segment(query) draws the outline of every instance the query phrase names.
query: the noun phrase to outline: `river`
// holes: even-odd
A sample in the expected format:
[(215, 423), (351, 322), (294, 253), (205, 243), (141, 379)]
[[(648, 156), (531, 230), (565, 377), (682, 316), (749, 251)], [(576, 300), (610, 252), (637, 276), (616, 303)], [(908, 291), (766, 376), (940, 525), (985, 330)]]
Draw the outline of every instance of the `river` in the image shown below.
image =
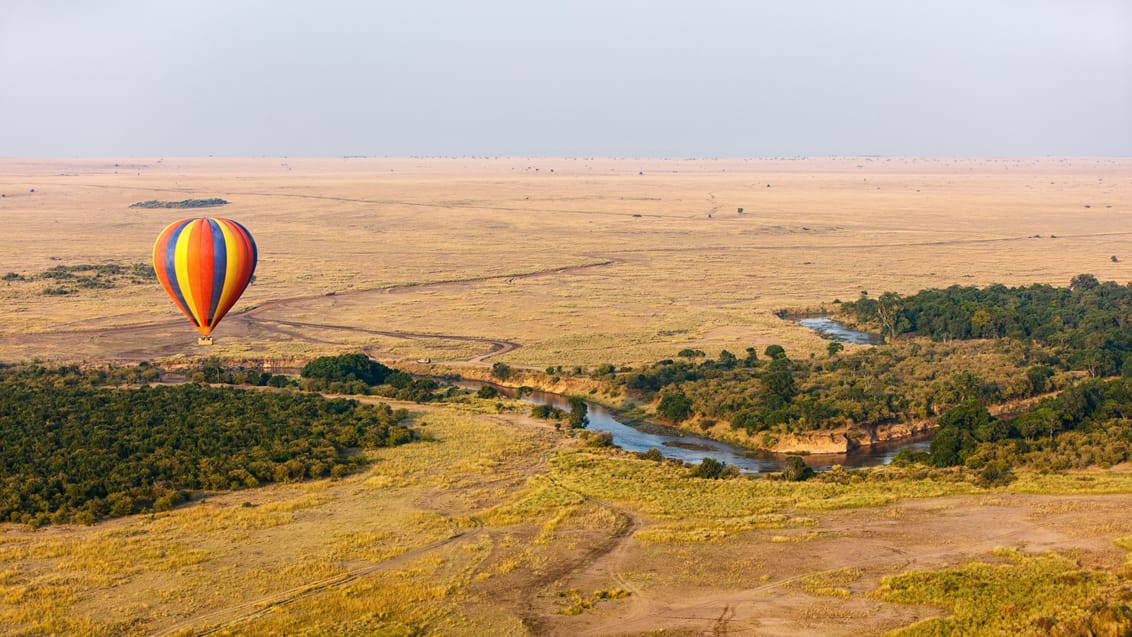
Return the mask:
[(798, 323), (817, 332), (826, 338), (845, 343), (867, 345), (879, 345), (884, 343), (884, 337), (879, 334), (857, 331), (848, 328), (827, 316), (817, 316), (799, 319)]
[[(587, 401), (589, 424), (588, 429), (612, 433), (614, 444), (627, 451), (642, 452), (656, 447), (665, 457), (696, 464), (708, 457), (735, 467), (746, 474), (783, 470), (783, 458), (771, 455), (758, 455), (750, 450), (692, 434), (678, 429), (652, 424), (633, 426), (618, 421), (612, 411), (605, 406)], [(817, 470), (825, 470), (837, 465), (848, 467), (861, 467), (885, 465), (902, 449), (914, 451), (927, 450), (931, 439), (919, 439), (900, 443), (867, 447), (849, 454), (827, 454), (803, 456), (806, 464)], [(532, 404), (548, 404), (569, 412), (568, 398), (557, 394), (535, 391), (525, 392), (521, 399)], [(478, 389), (487, 383), (462, 379), (455, 384), (470, 389)], [(492, 385), (503, 394), (514, 397), (517, 393), (515, 389)]]

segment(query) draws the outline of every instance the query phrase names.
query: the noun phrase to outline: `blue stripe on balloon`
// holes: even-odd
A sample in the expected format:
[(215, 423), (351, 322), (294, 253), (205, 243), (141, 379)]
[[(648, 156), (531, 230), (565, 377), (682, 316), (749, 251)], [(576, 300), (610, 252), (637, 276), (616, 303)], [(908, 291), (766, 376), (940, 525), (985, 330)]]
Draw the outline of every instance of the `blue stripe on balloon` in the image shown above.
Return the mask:
[(164, 247), (165, 251), (164, 260), (165, 273), (178, 303), (197, 327), (201, 326), (191, 311), (183, 295), (177, 278), (176, 263), (176, 246), (181, 232), (194, 220), (188, 219), (170, 233), (169, 238)]
[(210, 225), (213, 244), (213, 261), (212, 266), (213, 270), (212, 293), (207, 319), (209, 327), (213, 325), (215, 315), (221, 299), (227, 272), (227, 249), (223, 232), (218, 223), (211, 218), (207, 220)]

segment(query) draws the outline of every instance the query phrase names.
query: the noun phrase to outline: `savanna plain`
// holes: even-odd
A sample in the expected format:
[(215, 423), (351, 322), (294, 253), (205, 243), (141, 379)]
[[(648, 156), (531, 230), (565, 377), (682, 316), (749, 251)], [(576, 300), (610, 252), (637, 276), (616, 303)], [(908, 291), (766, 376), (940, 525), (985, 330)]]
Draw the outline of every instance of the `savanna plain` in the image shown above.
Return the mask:
[[(0, 362), (95, 369), (150, 364), (176, 372), (205, 362), (293, 374), (314, 358), (357, 352), (414, 375), (488, 377), (500, 362), (517, 376), (626, 409), (629, 392), (604, 386), (592, 371), (640, 369), (684, 351), (760, 353), (777, 344), (796, 362), (853, 356), (869, 347), (847, 344), (843, 353), (781, 311), (833, 312), (840, 302), (954, 286), (1066, 285), (1082, 272), (1124, 286), (1132, 277), (1132, 159), (979, 159), (858, 157), (778, 159), (360, 158), (0, 160)], [(831, 470), (798, 482), (768, 476), (694, 477), (686, 467), (612, 449), (533, 415), (521, 401), (465, 395), (425, 404), (369, 395), (355, 399), (405, 409), (415, 441), (362, 451), (367, 462), (354, 474), (197, 493), (180, 506), (80, 524), (0, 524), (0, 634), (322, 635), (1126, 635), (1132, 628), (1132, 474), (1126, 462), (1047, 472), (1018, 465), (1009, 481), (980, 480), (962, 467), (902, 466)], [(63, 267), (148, 265), (154, 238), (172, 220), (204, 214), (238, 219), (255, 236), (260, 258), (254, 281), (205, 347), (154, 279), (78, 288), (44, 274)], [(130, 207), (133, 203), (212, 198), (229, 203), (203, 210)], [(874, 349), (915, 347), (917, 336), (903, 335)]]

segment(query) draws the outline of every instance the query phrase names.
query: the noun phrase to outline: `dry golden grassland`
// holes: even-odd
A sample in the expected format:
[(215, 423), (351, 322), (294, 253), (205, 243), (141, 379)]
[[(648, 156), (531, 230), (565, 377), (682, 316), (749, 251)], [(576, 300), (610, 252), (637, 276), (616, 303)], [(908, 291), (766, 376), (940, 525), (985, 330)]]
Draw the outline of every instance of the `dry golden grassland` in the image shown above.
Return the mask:
[[(0, 271), (34, 275), (56, 265), (146, 262), (156, 232), (177, 217), (208, 214), (237, 218), (255, 234), (262, 255), (256, 281), (216, 333), (216, 347), (197, 348), (195, 333), (154, 282), (44, 296), (45, 281), (0, 281), (0, 361), (31, 359), (101, 362), (217, 356), (290, 362), (359, 348), (387, 362), (426, 357), (445, 364), (486, 364), (477, 358), (501, 346), (500, 360), (519, 366), (633, 364), (671, 356), (686, 346), (710, 352), (779, 343), (794, 357), (824, 351), (825, 341), (773, 315), (777, 308), (952, 284), (1065, 282), (1080, 272), (1127, 282), (1132, 160), (932, 160), (857, 158), (796, 160), (612, 160), (452, 159), (41, 161), (0, 160), (0, 216), (7, 224)], [(683, 468), (592, 448), (526, 416), (527, 405), (473, 399), (461, 405), (410, 407), (425, 441), (372, 452), (373, 466), (358, 476), (213, 495), (172, 511), (108, 521), (89, 527), (0, 525), (0, 634), (351, 634), (548, 635), (665, 634), (872, 635), (916, 624), (912, 634), (959, 634), (1003, 609), (978, 594), (981, 576), (1032, 581), (1041, 614), (1026, 627), (1075, 621), (1050, 601), (1072, 589), (1103, 597), (1127, 584), (1132, 472), (1117, 470), (1055, 476), (1020, 473), (1010, 488), (980, 489), (955, 472), (926, 479), (895, 469), (843, 473), (801, 483), (690, 479)], [(227, 198), (227, 207), (191, 211), (129, 209), (133, 201)], [(958, 624), (931, 622), (955, 612)]]
[[(893, 290), (904, 293), (951, 284), (1066, 282), (1081, 271), (1122, 282), (1131, 278), (1129, 245), (1132, 192), (1132, 159), (977, 160), (866, 158), (787, 160), (704, 160), (470, 159), (173, 159), (124, 162), (0, 160), (0, 210), (6, 229), (1, 271), (33, 274), (59, 264), (148, 261), (153, 238), (167, 222), (186, 216), (213, 214), (240, 219), (256, 237), (262, 255), (255, 282), (217, 332), (217, 356), (286, 358), (362, 348), (379, 358), (459, 362), (491, 350), (490, 341), (512, 341), (522, 346), (499, 359), (519, 366), (629, 364), (664, 358), (689, 345), (710, 352), (781, 342), (793, 357), (822, 350), (820, 339), (775, 317), (772, 311)], [(94, 360), (199, 355), (191, 328), (155, 284), (46, 297), (38, 283), (0, 282), (0, 361), (29, 358)], [(131, 202), (208, 197), (226, 198), (231, 205), (203, 210), (130, 209)]]

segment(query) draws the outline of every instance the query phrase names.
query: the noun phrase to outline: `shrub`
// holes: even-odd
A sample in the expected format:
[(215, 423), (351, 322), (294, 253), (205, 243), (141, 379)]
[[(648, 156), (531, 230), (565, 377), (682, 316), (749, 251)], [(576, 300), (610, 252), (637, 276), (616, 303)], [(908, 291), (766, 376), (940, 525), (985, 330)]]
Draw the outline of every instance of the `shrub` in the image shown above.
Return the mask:
[(782, 476), (784, 480), (794, 482), (803, 481), (815, 475), (814, 470), (806, 464), (800, 456), (793, 455), (787, 457), (785, 463)]
[(500, 380), (506, 380), (511, 377), (512, 373), (511, 367), (504, 363), (500, 362), (496, 362), (492, 365), (491, 372), (492, 376)]
[(707, 479), (720, 479), (730, 477), (734, 474), (730, 467), (725, 463), (710, 457), (705, 457), (698, 466), (693, 469), (691, 473), (691, 477)]

